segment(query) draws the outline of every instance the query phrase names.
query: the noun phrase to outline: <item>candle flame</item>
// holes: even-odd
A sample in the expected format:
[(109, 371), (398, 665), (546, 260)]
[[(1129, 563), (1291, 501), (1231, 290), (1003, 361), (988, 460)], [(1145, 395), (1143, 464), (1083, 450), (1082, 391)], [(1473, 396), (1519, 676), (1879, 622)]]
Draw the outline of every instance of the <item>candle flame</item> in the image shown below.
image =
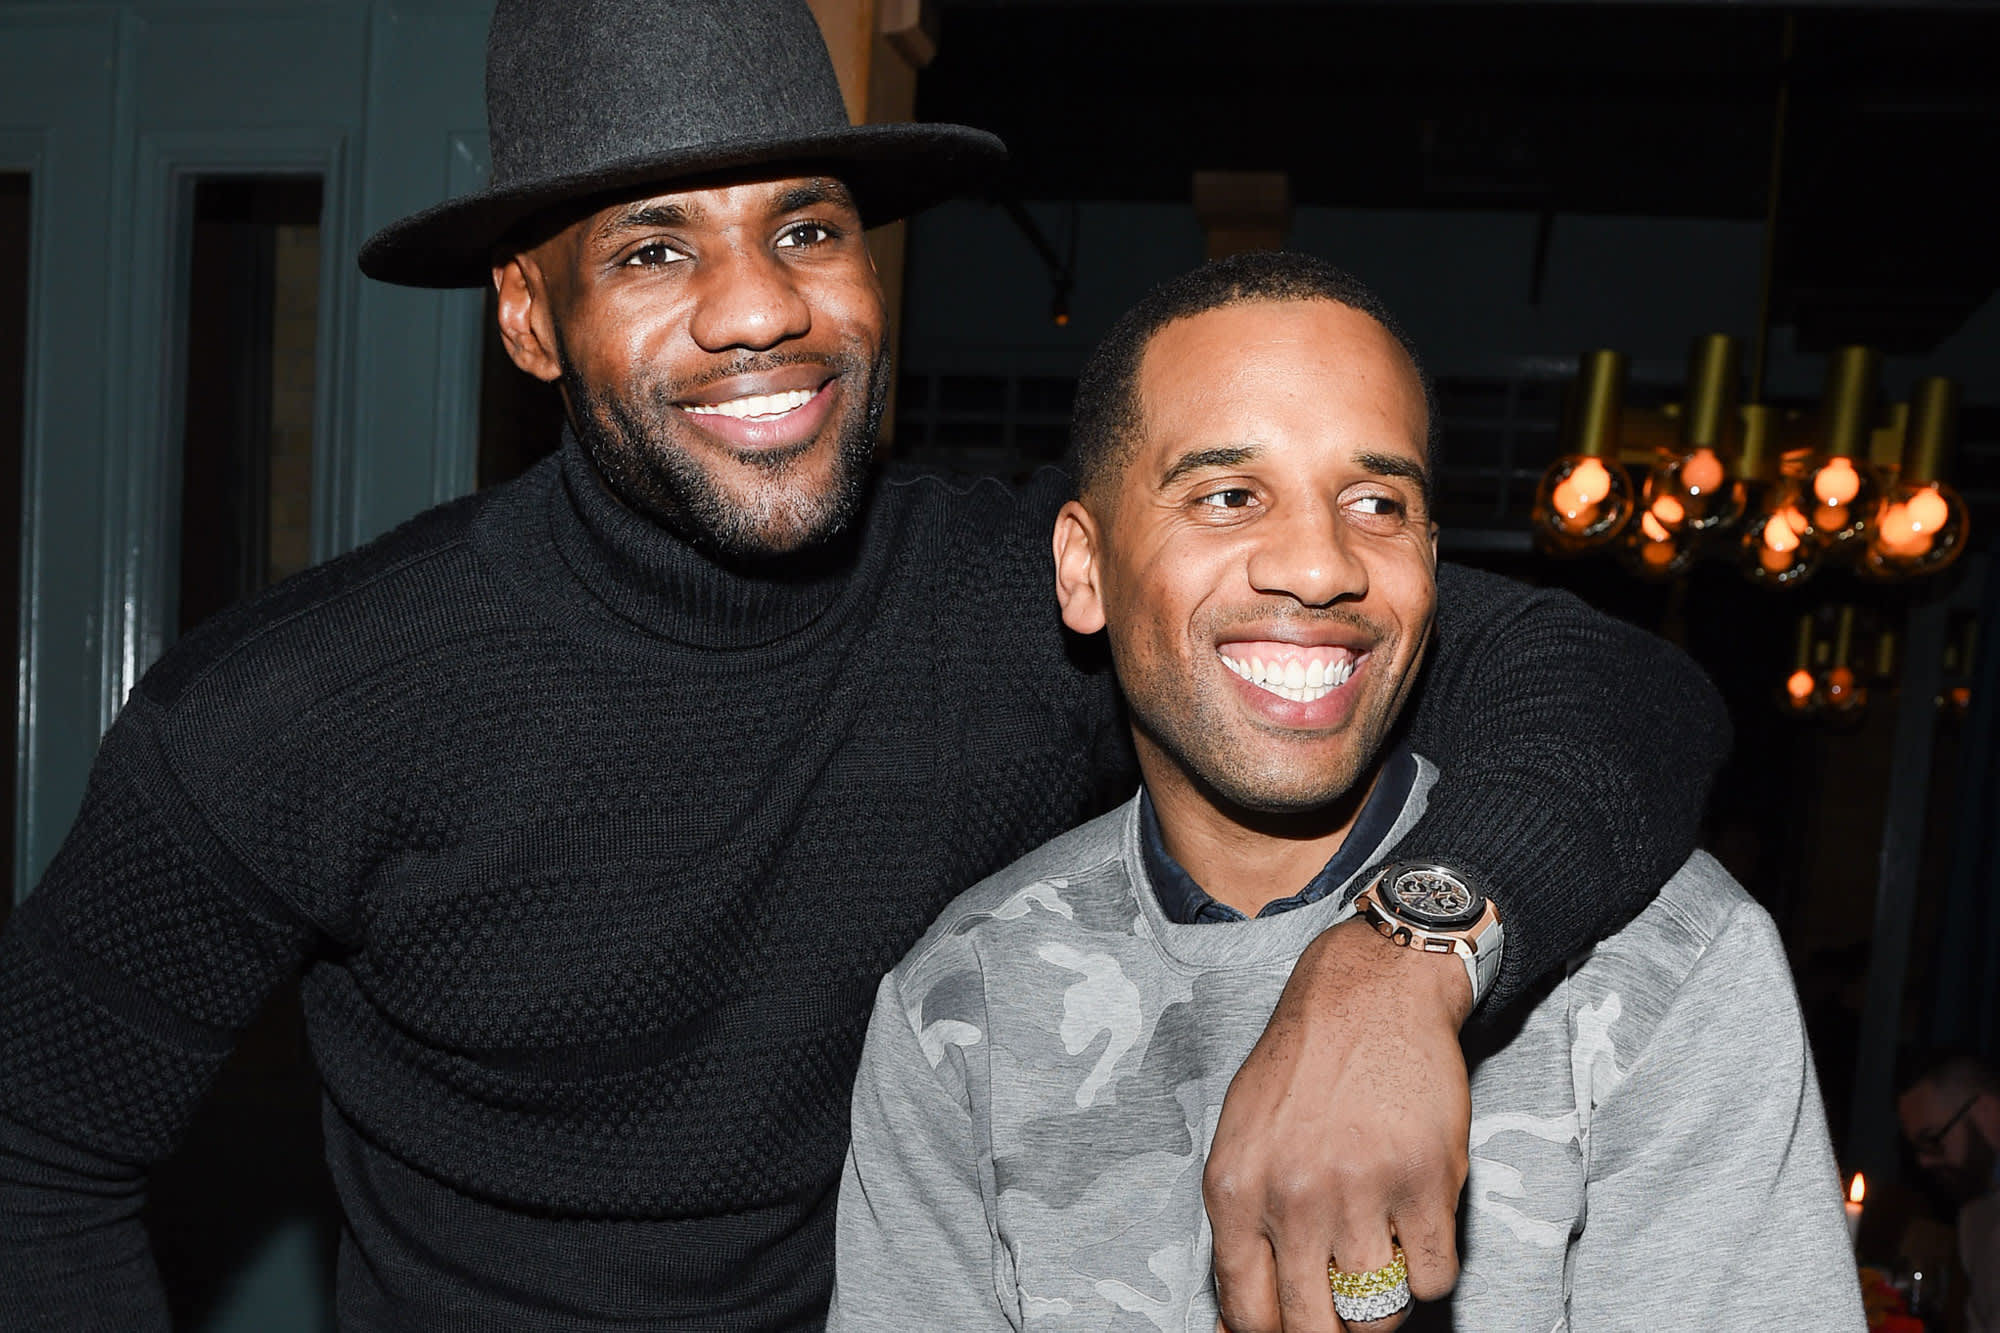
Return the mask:
[(1907, 508), (1911, 520), (1919, 531), (1934, 532), (1944, 525), (1949, 516), (1948, 505), (1935, 489), (1927, 487), (1918, 491), (1910, 497)]
[(1606, 499), (1612, 488), (1612, 476), (1603, 463), (1593, 456), (1580, 459), (1567, 478), (1574, 485), (1577, 496), (1586, 504), (1596, 504)]
[(1891, 504), (1884, 508), (1878, 527), (1877, 544), (1887, 555), (1905, 558), (1922, 557), (1933, 543), (1933, 537), (1918, 516), (1912, 512), (1916, 505), (1912, 504)]
[(1681, 476), (1690, 493), (1698, 495), (1713, 492), (1724, 482), (1726, 474), (1722, 464), (1716, 454), (1710, 449), (1701, 448), (1688, 455), (1683, 465)]
[(1860, 1172), (1855, 1172), (1848, 1194), (1849, 1201), (1858, 1204), (1864, 1202), (1865, 1192), (1865, 1176)]
[(1853, 501), (1861, 489), (1861, 478), (1853, 463), (1848, 458), (1836, 456), (1830, 459), (1814, 476), (1812, 489), (1822, 503), (1832, 506), (1843, 506)]

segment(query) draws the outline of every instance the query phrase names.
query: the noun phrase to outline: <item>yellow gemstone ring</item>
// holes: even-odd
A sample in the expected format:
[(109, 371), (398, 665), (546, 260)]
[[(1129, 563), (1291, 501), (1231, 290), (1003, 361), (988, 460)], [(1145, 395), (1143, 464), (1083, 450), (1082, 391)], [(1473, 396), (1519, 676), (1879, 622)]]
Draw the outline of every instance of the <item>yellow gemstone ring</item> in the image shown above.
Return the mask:
[(1384, 1318), (1401, 1310), (1411, 1302), (1412, 1296), (1408, 1285), (1406, 1256), (1400, 1246), (1396, 1244), (1390, 1264), (1360, 1273), (1348, 1273), (1329, 1263), (1328, 1276), (1336, 1312), (1344, 1322), (1362, 1322)]

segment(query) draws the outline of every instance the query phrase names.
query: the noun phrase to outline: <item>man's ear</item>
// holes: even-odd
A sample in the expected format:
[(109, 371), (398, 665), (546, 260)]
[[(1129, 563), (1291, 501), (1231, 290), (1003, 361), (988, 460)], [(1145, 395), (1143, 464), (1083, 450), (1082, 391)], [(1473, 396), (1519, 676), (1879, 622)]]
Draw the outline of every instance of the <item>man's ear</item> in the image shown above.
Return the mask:
[(492, 269), (497, 301), (497, 319), (501, 338), (510, 358), (520, 369), (546, 383), (560, 378), (562, 367), (556, 348), (554, 327), (542, 275), (530, 255), (517, 254)]
[(1056, 591), (1065, 625), (1079, 634), (1094, 634), (1105, 627), (1106, 620), (1100, 584), (1100, 534), (1094, 517), (1079, 501), (1071, 500), (1061, 508), (1054, 524), (1053, 545), (1056, 569)]

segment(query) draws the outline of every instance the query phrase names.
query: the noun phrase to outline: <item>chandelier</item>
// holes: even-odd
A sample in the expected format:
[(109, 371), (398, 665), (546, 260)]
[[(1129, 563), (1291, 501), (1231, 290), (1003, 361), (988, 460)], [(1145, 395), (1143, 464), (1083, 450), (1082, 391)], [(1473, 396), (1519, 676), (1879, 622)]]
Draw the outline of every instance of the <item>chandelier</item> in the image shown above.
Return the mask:
[(1667, 580), (1701, 559), (1731, 562), (1751, 582), (1773, 588), (1793, 588), (1827, 565), (1847, 567), (1866, 579), (1888, 581), (1932, 574), (1950, 565), (1964, 550), (1968, 535), (1967, 508), (1943, 477), (1955, 425), (1957, 389), (1953, 380), (1930, 376), (1878, 418), (1875, 408), (1881, 357), (1871, 347), (1842, 347), (1830, 356), (1825, 391), (1816, 412), (1781, 412), (1770, 404), (1738, 401), (1737, 342), (1730, 335), (1710, 334), (1694, 342), (1682, 400), (1650, 411), (1625, 406), (1626, 359), (1613, 349), (1583, 355), (1565, 427), (1565, 450), (1542, 475), (1530, 521), (1539, 547), (1558, 556), (1610, 552), (1639, 577)]

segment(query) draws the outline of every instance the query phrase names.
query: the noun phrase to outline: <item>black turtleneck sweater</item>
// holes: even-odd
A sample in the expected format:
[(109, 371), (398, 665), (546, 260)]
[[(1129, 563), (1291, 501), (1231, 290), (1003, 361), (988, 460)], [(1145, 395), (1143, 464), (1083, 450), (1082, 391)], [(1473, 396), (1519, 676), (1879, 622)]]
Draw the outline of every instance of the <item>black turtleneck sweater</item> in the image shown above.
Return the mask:
[[(324, 1083), (327, 1154), (347, 1221), (337, 1287), (345, 1329), (775, 1329), (816, 1324), (830, 1288), (833, 1215), (851, 1084), (875, 984), (953, 894), (1123, 794), (1133, 779), (1109, 676), (1074, 663), (1052, 600), (1048, 532), (1066, 483), (1052, 472), (1023, 489), (892, 473), (878, 482), (864, 525), (809, 578), (767, 579), (723, 569), (611, 500), (574, 444), (516, 483), (430, 512), (367, 548), (294, 579), (201, 628), (151, 670), (104, 741), (79, 820), (0, 946), (0, 1327), (141, 1330), (166, 1323), (137, 1214), (146, 1164), (169, 1152), (238, 1033), (281, 979), (301, 972), (310, 1041)], [(1509, 924), (1499, 1006), (1640, 903), (1686, 855), (1727, 728), (1712, 692), (1683, 658), (1565, 598), (1449, 567), (1440, 573), (1439, 635), (1411, 738), (1446, 774), (1404, 851), (1448, 857), (1494, 883)]]

